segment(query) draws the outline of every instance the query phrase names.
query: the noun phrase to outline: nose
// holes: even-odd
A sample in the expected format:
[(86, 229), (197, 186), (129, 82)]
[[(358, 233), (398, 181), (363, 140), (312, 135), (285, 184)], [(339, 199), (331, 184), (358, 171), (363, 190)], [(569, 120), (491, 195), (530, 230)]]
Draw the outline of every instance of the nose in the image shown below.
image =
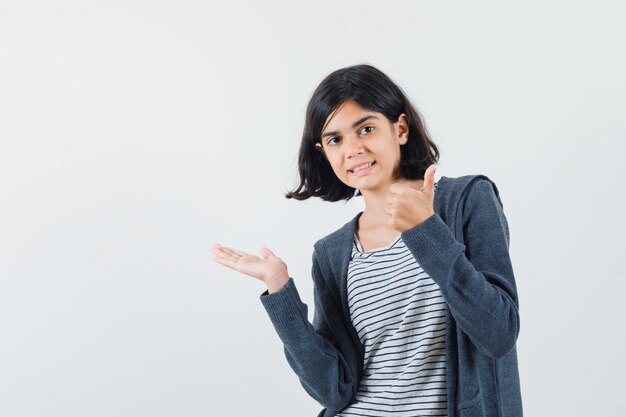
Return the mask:
[(346, 157), (349, 158), (363, 153), (363, 144), (359, 139), (357, 135), (346, 135), (344, 139), (346, 153)]

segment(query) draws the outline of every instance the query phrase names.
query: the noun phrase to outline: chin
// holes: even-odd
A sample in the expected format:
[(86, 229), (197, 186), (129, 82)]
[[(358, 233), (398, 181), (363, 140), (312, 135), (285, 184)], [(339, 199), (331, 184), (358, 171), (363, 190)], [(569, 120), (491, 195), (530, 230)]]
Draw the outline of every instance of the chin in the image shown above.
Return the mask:
[(365, 192), (378, 190), (380, 188), (380, 184), (377, 183), (375, 184), (370, 183), (366, 184), (360, 183), (362, 184), (357, 184), (351, 185), (351, 187), (360, 190), (361, 192), (365, 191)]

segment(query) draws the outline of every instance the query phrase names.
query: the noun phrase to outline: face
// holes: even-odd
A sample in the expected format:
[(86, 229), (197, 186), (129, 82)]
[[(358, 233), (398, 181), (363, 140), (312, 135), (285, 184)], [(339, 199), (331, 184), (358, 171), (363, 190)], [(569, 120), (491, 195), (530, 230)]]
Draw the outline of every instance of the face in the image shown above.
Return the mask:
[(323, 129), (318, 149), (323, 151), (335, 174), (342, 182), (351, 187), (358, 189), (362, 192), (388, 190), (389, 185), (398, 178), (398, 169), (400, 158), (400, 146), (406, 144), (408, 137), (408, 125), (406, 117), (403, 113), (395, 123), (390, 122), (384, 114), (365, 109), (352, 100), (348, 100), (341, 104), (335, 113), (329, 116)]

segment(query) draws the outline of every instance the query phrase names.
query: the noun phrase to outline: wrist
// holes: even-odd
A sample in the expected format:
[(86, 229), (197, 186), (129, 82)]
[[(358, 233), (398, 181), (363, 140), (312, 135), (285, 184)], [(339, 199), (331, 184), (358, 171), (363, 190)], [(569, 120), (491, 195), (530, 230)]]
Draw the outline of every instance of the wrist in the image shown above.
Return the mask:
[(268, 293), (271, 294), (278, 291), (284, 287), (289, 280), (289, 275), (282, 275), (280, 276), (275, 276), (265, 279), (264, 281), (267, 286)]

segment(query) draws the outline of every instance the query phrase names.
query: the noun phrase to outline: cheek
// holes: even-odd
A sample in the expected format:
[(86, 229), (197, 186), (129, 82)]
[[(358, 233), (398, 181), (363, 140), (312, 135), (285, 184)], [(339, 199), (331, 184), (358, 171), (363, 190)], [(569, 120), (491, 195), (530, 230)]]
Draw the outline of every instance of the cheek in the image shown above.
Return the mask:
[(336, 158), (332, 158), (328, 161), (333, 171), (337, 176), (341, 176), (343, 173), (343, 168), (341, 163)]
[(396, 155), (396, 151), (392, 146), (386, 145), (385, 146), (381, 146), (378, 151), (379, 156), (383, 159), (383, 160), (388, 161), (395, 159)]
[(392, 155), (391, 157), (395, 163), (399, 163), (401, 157), (400, 148), (399, 146), (394, 146), (396, 147), (389, 147), (389, 154)]

